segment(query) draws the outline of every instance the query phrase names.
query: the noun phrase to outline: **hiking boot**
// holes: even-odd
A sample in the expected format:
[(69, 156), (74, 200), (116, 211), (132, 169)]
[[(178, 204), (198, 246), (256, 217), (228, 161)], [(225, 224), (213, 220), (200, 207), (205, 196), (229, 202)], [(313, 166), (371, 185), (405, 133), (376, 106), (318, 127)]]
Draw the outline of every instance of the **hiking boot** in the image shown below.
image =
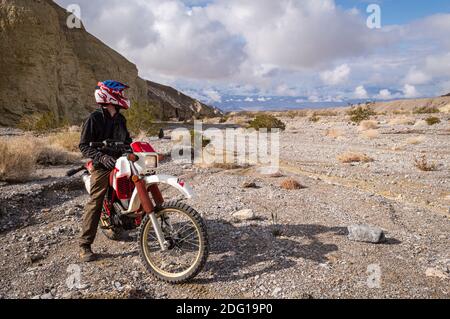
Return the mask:
[(89, 246), (81, 246), (80, 258), (82, 262), (91, 262), (95, 260), (96, 260), (97, 256), (92, 251), (91, 247)]

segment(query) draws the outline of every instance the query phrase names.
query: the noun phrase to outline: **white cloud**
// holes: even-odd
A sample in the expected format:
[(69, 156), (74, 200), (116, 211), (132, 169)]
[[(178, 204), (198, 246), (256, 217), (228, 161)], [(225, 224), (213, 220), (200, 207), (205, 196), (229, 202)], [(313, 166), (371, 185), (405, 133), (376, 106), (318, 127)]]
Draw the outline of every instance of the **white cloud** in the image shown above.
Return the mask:
[(247, 102), (254, 102), (254, 98), (247, 97), (244, 101)]
[(378, 95), (375, 97), (378, 99), (384, 100), (388, 100), (392, 98), (393, 97), (391, 92), (389, 92), (391, 91), (387, 89), (383, 89), (381, 90), (380, 90)]
[(354, 98), (359, 99), (365, 99), (369, 98), (368, 93), (364, 86), (357, 86), (354, 92)]
[(337, 85), (341, 84), (346, 81), (348, 81), (349, 76), (351, 72), (351, 68), (346, 64), (342, 64), (344, 65), (339, 66), (333, 70), (321, 73), (321, 78), (323, 82), (329, 85)]
[(404, 81), (404, 83), (408, 83), (414, 85), (418, 85), (425, 84), (432, 80), (432, 77), (419, 70), (418, 71), (416, 67), (413, 67), (409, 72), (406, 77)]
[[(367, 99), (369, 94), (361, 82), (368, 87), (388, 87), (391, 92), (402, 92), (407, 96), (435, 94), (446, 88), (450, 78), (450, 14), (433, 15), (409, 24), (393, 26), (386, 25), (380, 30), (371, 30), (366, 27), (366, 12), (353, 9), (344, 9), (333, 0), (130, 0), (109, 0), (108, 5), (100, 6), (93, 0), (78, 0), (82, 10), (83, 21), (88, 30), (136, 64), (142, 77), (188, 88), (206, 100), (217, 101), (227, 95), (272, 96), (315, 96), (321, 100), (335, 100), (331, 97), (342, 95), (346, 98)], [(54, 0), (60, 4), (67, 6), (73, 0)], [(241, 94), (251, 88), (249, 94)], [(395, 98), (402, 94), (390, 94)], [(215, 92), (208, 92), (212, 86)]]
[(409, 84), (405, 84), (404, 88), (403, 89), (404, 97), (407, 98), (414, 98), (419, 96), (419, 94), (415, 86)]
[(221, 102), (222, 100), (222, 98), (219, 92), (215, 90), (211, 89), (207, 90), (204, 90), (203, 93), (211, 100), (209, 101), (216, 102)]

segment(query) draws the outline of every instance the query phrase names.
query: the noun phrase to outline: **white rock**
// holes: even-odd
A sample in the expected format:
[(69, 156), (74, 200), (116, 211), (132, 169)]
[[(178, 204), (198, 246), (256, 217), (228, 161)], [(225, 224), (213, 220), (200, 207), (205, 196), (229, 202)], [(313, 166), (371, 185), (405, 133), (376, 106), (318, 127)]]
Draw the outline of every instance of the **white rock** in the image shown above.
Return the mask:
[(442, 271), (438, 269), (434, 268), (428, 268), (425, 273), (426, 276), (429, 277), (434, 277), (442, 279), (448, 279), (448, 275)]
[(348, 227), (348, 238), (353, 241), (365, 242), (372, 243), (379, 243), (385, 241), (385, 235), (383, 230), (377, 227), (370, 226), (366, 225), (352, 225)]
[(243, 209), (245, 210), (241, 210), (232, 214), (232, 217), (242, 220), (251, 220), (255, 218), (256, 217), (254, 213), (251, 209)]

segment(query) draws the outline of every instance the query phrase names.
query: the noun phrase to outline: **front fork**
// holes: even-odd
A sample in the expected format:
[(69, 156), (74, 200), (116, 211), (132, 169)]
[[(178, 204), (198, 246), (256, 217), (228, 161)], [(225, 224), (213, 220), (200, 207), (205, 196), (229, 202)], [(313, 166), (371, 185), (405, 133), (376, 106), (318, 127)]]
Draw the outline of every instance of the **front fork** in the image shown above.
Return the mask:
[[(144, 213), (148, 214), (152, 223), (155, 232), (162, 251), (167, 251), (169, 244), (165, 239), (161, 226), (158, 221), (155, 213), (154, 212), (154, 206), (152, 202), (148, 192), (147, 187), (143, 179), (141, 179), (138, 175), (134, 175), (132, 178), (139, 196)], [(160, 191), (157, 185), (150, 185), (150, 191), (157, 205), (163, 203), (163, 199)]]

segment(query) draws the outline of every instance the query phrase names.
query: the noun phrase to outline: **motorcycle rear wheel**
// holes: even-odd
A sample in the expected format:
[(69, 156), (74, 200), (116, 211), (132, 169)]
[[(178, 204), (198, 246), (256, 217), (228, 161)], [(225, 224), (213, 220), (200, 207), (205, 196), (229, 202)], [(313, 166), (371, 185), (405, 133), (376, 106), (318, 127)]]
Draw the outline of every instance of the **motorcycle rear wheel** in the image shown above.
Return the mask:
[(156, 278), (163, 281), (174, 284), (179, 284), (188, 281), (193, 278), (201, 271), (205, 264), (207, 259), (209, 250), (208, 241), (208, 236), (205, 224), (199, 213), (189, 206), (183, 203), (177, 202), (167, 202), (155, 209), (155, 213), (163, 231), (166, 241), (170, 244), (169, 251), (162, 251), (156, 236), (150, 216), (146, 216), (143, 220), (140, 228), (138, 241), (140, 246), (140, 256), (147, 270)]

